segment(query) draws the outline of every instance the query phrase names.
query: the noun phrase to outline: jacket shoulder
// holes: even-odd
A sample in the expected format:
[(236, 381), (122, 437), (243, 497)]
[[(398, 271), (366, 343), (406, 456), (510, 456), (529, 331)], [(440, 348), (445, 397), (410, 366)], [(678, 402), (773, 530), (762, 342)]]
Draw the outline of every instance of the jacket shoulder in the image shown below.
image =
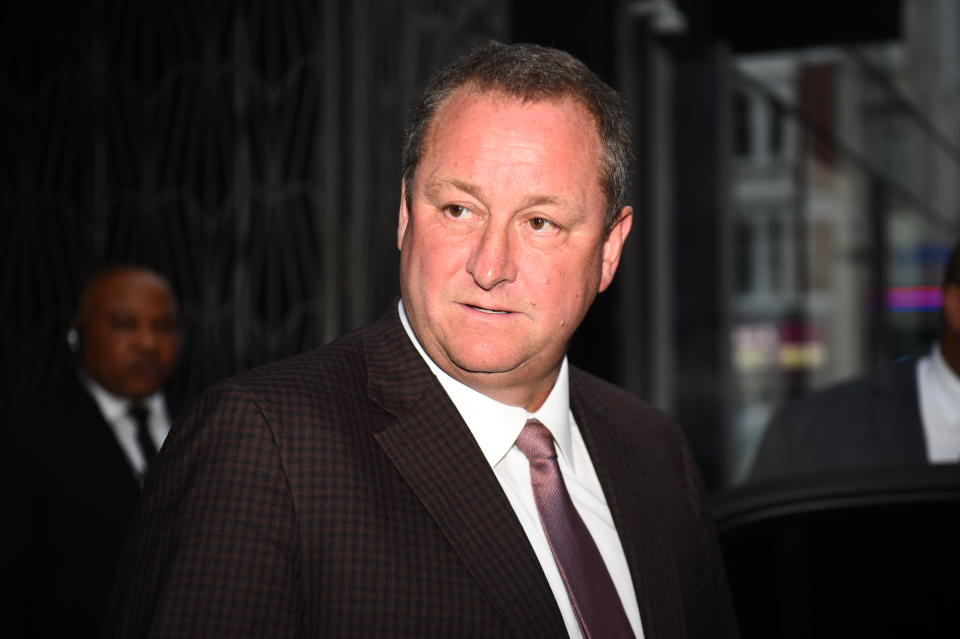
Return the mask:
[(307, 397), (318, 393), (323, 394), (335, 389), (337, 394), (348, 393), (353, 389), (363, 389), (366, 376), (363, 351), (363, 328), (339, 338), (325, 345), (314, 348), (295, 355), (261, 365), (228, 378), (214, 385), (211, 390), (235, 389), (246, 393), (255, 399), (275, 398), (285, 400)]
[(603, 414), (605, 420), (628, 423), (638, 423), (672, 432), (679, 432), (680, 427), (672, 416), (630, 392), (590, 373), (571, 365), (570, 370), (570, 384), (572, 401), (590, 406)]
[(909, 390), (915, 387), (915, 360), (907, 360), (884, 368), (876, 375), (864, 376), (836, 384), (807, 394), (787, 402), (778, 409), (771, 421), (770, 428), (800, 429), (806, 431), (827, 430), (834, 434), (870, 423), (879, 398), (884, 396), (906, 384), (911, 386)]
[(882, 421), (903, 413), (917, 414), (916, 403), (915, 359), (908, 359), (884, 368), (878, 374), (854, 379), (819, 390), (789, 401), (778, 408), (770, 420), (754, 461), (751, 479), (878, 465), (884, 460)]

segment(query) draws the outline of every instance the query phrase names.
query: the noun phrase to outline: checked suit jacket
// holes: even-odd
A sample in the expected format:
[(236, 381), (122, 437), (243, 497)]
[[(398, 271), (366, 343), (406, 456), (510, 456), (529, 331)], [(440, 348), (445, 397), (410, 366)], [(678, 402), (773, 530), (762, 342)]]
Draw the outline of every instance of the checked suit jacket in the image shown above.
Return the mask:
[[(377, 323), (320, 348), (237, 376), (206, 391), (173, 429), (148, 478), (121, 561), (105, 632), (110, 637), (566, 637), (561, 615), (533, 551), (500, 486), (463, 420), (411, 343), (394, 310)], [(726, 638), (736, 634), (727, 586), (700, 480), (678, 427), (665, 416), (613, 386), (571, 367), (571, 404), (605, 492), (629, 564), (647, 639)]]

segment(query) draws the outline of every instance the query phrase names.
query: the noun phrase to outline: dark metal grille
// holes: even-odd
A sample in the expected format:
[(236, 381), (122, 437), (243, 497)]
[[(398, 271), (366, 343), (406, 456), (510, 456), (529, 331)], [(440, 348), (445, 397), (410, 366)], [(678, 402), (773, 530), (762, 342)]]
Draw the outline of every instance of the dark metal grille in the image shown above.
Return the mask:
[(398, 293), (394, 222), (399, 198), (399, 154), (407, 108), (429, 70), (487, 38), (506, 34), (506, 2), (423, 1), (201, 2), (91, 1), (52, 3), (1, 3), (0, 25), (0, 225), (0, 402), (42, 391), (71, 368), (64, 337), (84, 275), (99, 264), (121, 261), (147, 263), (168, 275), (182, 300), (185, 342), (175, 391), (187, 396), (236, 371), (317, 345), (378, 316)]

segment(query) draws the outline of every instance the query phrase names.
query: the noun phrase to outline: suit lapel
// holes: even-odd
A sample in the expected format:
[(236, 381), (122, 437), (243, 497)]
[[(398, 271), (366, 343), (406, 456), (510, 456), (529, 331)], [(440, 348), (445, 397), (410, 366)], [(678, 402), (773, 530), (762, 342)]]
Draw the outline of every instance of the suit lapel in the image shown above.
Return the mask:
[(621, 422), (594, 397), (583, 397), (582, 373), (571, 367), (570, 399), (572, 410), (582, 433), (613, 518), (628, 564), (638, 602), (645, 638), (684, 636), (684, 619), (679, 615), (681, 595), (669, 539), (659, 515), (670, 505), (661, 503), (660, 492), (654, 489), (661, 481), (656, 471), (662, 462), (656, 459), (664, 454), (653, 442), (643, 442), (643, 424), (633, 424), (629, 434), (623, 431)]
[(105, 419), (96, 401), (75, 376), (66, 389), (67, 398), (61, 398), (68, 410), (76, 410), (75, 414), (65, 416), (68, 437), (71, 444), (68, 454), (74, 458), (82, 458), (95, 465), (100, 473), (111, 475), (117, 479), (116, 492), (123, 495), (126, 501), (133, 504), (139, 496), (140, 488), (134, 471), (111, 426)]
[(910, 359), (887, 368), (879, 376), (876, 389), (878, 401), (874, 402), (880, 439), (886, 461), (893, 464), (902, 465), (924, 464), (927, 460), (926, 443), (921, 419), (916, 376), (917, 359)]
[(395, 312), (376, 324), (365, 345), (368, 369), (368, 391), (372, 399), (394, 416), (376, 430), (375, 438), (441, 529), (470, 573), (483, 589), (515, 635), (525, 637), (548, 637), (565, 636), (566, 632), (560, 613), (534, 553), (502, 489), (469, 430), (454, 406), (410, 342)]

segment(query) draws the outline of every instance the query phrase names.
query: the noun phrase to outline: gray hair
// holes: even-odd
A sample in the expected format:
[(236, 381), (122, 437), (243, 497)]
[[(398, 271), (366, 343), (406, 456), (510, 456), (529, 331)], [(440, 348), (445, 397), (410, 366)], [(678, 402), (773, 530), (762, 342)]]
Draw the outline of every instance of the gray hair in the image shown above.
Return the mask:
[(422, 155), (424, 143), (430, 124), (443, 102), (457, 89), (468, 86), (480, 92), (498, 92), (525, 102), (546, 101), (571, 98), (585, 108), (595, 121), (603, 150), (600, 184), (606, 197), (605, 232), (609, 232), (617, 220), (618, 213), (626, 204), (632, 148), (629, 122), (620, 95), (605, 83), (582, 62), (566, 52), (533, 44), (504, 44), (491, 40), (434, 73), (413, 108), (402, 154), (402, 173), (409, 206), (415, 174)]

